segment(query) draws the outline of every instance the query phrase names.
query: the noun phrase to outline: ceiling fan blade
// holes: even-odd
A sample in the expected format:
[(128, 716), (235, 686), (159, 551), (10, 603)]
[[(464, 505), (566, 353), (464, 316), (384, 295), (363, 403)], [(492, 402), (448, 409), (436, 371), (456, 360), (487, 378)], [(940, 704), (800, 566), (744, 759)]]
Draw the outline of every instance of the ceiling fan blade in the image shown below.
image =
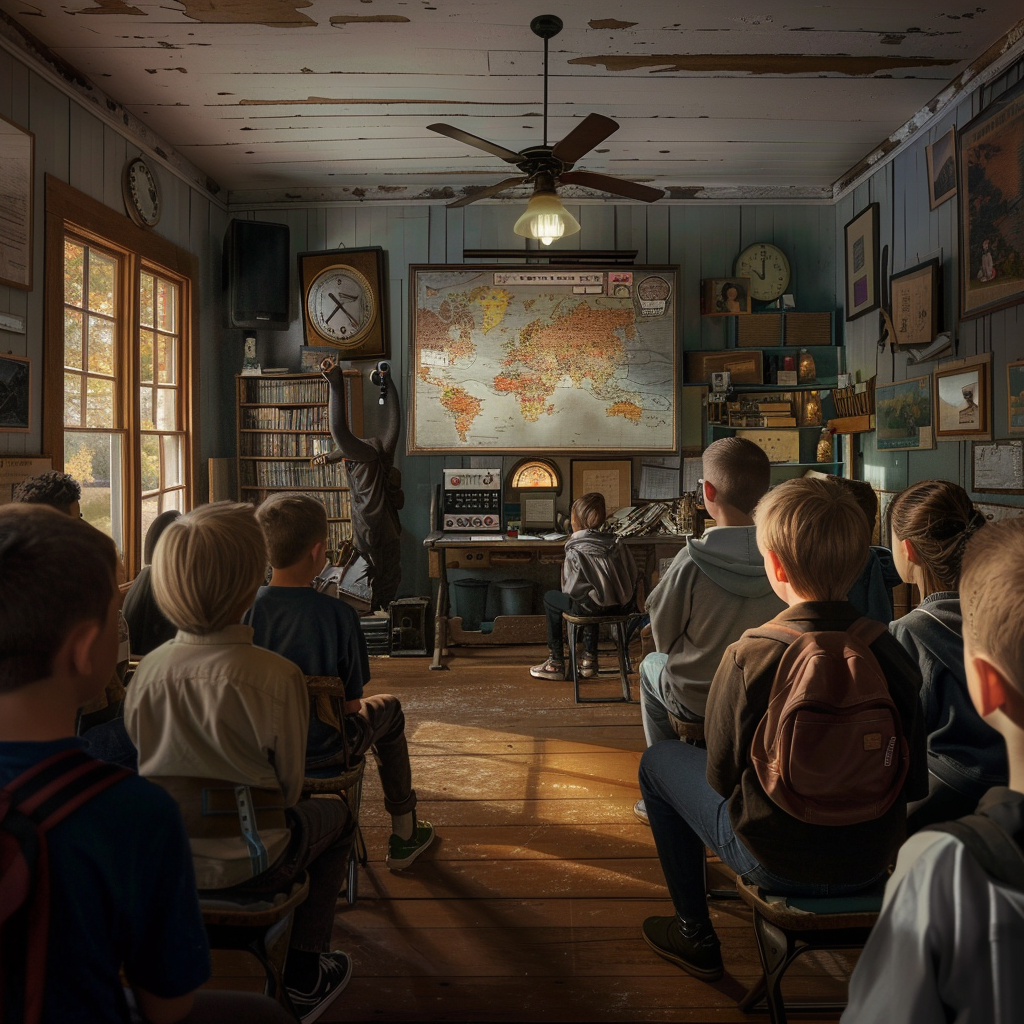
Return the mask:
[(665, 192), (661, 189), (653, 188), (633, 181), (595, 172), (581, 170), (564, 172), (559, 177), (559, 182), (567, 184), (575, 184), (644, 202), (653, 202), (665, 197)]
[(592, 112), (566, 136), (553, 147), (552, 155), (569, 167), (582, 156), (598, 145), (620, 128), (618, 123), (610, 118)]
[(505, 179), (497, 184), (481, 189), (445, 205), (449, 208), (462, 207), (479, 200), (491, 197), (515, 185), (524, 183), (527, 179), (524, 175)]
[(466, 132), (459, 128), (443, 123), (436, 123), (427, 126), (428, 130), (431, 130), (465, 144), (492, 154), (510, 163), (515, 164), (519, 163), (522, 158), (519, 153)]

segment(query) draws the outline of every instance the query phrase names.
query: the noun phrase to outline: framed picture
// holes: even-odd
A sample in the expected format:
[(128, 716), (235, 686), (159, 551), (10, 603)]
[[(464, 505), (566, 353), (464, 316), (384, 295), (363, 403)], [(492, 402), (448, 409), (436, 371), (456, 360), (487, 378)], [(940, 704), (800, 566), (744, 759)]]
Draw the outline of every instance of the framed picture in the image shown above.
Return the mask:
[(0, 224), (0, 283), (26, 290), (32, 289), (33, 185), (34, 134), (0, 115)]
[(632, 459), (606, 461), (592, 460), (571, 460), (571, 502), (583, 495), (592, 492), (599, 492), (604, 496), (606, 504), (606, 512), (609, 516), (618, 509), (632, 505), (631, 488)]
[(1024, 494), (1024, 440), (1004, 440), (991, 442), (974, 442), (971, 446), (972, 480), (971, 489), (975, 492), (997, 492), (1015, 494)]
[(29, 358), (13, 355), (0, 355), (0, 430), (14, 432), (29, 432), (31, 417), (31, 366)]
[(845, 225), (846, 320), (851, 321), (878, 308), (880, 304), (879, 292), (878, 247), (879, 225), (879, 203), (872, 203)]
[(1024, 83), (1020, 83), (989, 106), (958, 133), (959, 215), (960, 317), (967, 319), (1024, 301), (1024, 234), (1020, 229), (1020, 184), (1024, 177)]
[(728, 371), (731, 375), (732, 383), (763, 383), (763, 363), (761, 350), (736, 349), (723, 351), (693, 351), (686, 353), (686, 383), (710, 383), (710, 373)]
[(729, 316), (751, 312), (750, 278), (705, 279), (702, 283), (702, 316)]
[(948, 132), (926, 148), (926, 153), (930, 209), (933, 210), (957, 194), (956, 167), (956, 140), (955, 127), (951, 127)]
[(933, 449), (935, 445), (933, 426), (933, 399), (932, 380), (929, 375), (883, 385), (876, 385), (875, 393), (876, 413), (876, 446), (879, 451)]
[(1024, 434), (1024, 359), (1007, 364), (1007, 400), (1008, 422), (1007, 429), (1009, 434)]
[(931, 343), (939, 330), (940, 300), (939, 292), (940, 274), (939, 260), (935, 258), (891, 276), (892, 321), (896, 331), (896, 347)]
[(934, 371), (934, 389), (936, 397), (936, 437), (940, 440), (990, 439), (992, 435), (991, 412), (991, 353), (957, 361)]

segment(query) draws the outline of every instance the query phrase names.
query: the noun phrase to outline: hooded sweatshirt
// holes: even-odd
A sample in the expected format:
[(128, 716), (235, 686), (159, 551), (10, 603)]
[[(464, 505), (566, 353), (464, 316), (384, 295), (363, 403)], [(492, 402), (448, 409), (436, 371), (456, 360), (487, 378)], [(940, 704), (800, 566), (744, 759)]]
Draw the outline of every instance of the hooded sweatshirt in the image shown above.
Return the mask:
[(562, 570), (562, 591), (576, 602), (585, 602), (595, 607), (607, 607), (627, 605), (633, 598), (636, 584), (637, 569), (632, 555), (619, 536), (592, 530), (581, 530), (573, 533), (565, 543), (565, 558)]
[(962, 618), (959, 597), (956, 592), (937, 592), (926, 597), (918, 607), (891, 624), (890, 631), (920, 666), (923, 682), (920, 694), (928, 740), (928, 770), (959, 794), (979, 800), (990, 787), (1007, 785), (1008, 767), (1005, 743), (1001, 735), (984, 721), (974, 707), (967, 688), (962, 633)]
[(746, 629), (764, 624), (785, 608), (784, 602), (775, 595), (767, 578), (754, 527), (719, 527), (710, 528), (700, 539), (687, 539), (687, 546), (677, 554), (665, 575), (645, 601), (657, 651), (669, 655), (660, 679), (664, 693), (692, 715), (704, 716), (708, 692), (726, 648), (740, 637)]
[(902, 582), (894, 562), (891, 550), (880, 546), (871, 546), (867, 562), (860, 576), (848, 594), (847, 599), (862, 615), (888, 625), (892, 621), (894, 612), (893, 589)]

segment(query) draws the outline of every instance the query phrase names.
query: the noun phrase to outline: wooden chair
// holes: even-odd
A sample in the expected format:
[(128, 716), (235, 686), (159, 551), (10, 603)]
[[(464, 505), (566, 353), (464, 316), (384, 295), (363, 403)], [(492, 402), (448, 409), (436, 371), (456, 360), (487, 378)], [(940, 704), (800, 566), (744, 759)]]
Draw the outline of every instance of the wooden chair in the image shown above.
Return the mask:
[(298, 1020), (298, 1015), (283, 983), (283, 974), (290, 938), (294, 909), (307, 898), (309, 890), (308, 876), (304, 875), (287, 891), (267, 899), (237, 896), (231, 893), (200, 893), (200, 908), (211, 949), (247, 951), (263, 965), (266, 976), (265, 994), (278, 1001), (285, 1010)]
[[(358, 865), (367, 866), (368, 852), (359, 823), (359, 815), (363, 778), (366, 762), (365, 756), (352, 757), (346, 746), (343, 750), (340, 762), (336, 767), (336, 773), (328, 777), (305, 777), (303, 784), (303, 796), (330, 795), (340, 796), (346, 803), (356, 825), (356, 833), (350, 857), (346, 887), (346, 898), (349, 905), (354, 905), (357, 899)], [(325, 712), (329, 707), (330, 715), (344, 736), (345, 709), (345, 692), (343, 683), (338, 677), (322, 676), (306, 676), (307, 690)]]
[[(609, 615), (579, 615), (563, 611), (563, 618), (567, 625), (570, 674), (573, 682), (576, 703), (600, 703), (631, 702), (629, 676), (631, 669), (627, 639), (627, 625), (636, 613)], [(580, 693), (580, 680), (577, 663), (576, 648), (580, 630), (593, 626), (599, 627), (603, 625), (609, 627), (618, 658), (619, 672), (622, 690), (622, 697), (582, 697)]]
[[(792, 962), (805, 951), (862, 949), (881, 909), (882, 893), (835, 898), (775, 897), (737, 878), (737, 892), (752, 909), (754, 930), (764, 975), (738, 1004), (742, 1012), (752, 1012), (762, 1000), (766, 1002), (771, 1024), (786, 1024), (787, 1018), (781, 990), (782, 977)], [(799, 1010), (833, 1011), (842, 1009), (845, 1003), (810, 1004), (800, 1003)]]

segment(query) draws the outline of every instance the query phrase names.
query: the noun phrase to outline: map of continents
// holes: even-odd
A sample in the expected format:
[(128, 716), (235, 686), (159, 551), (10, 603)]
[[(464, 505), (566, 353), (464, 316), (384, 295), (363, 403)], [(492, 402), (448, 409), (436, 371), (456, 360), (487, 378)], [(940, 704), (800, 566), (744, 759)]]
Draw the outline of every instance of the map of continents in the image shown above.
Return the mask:
[[(575, 294), (572, 285), (495, 285), (493, 270), (418, 272), (416, 282), (413, 449), (438, 450), (476, 448), (520, 449), (671, 450), (675, 445), (673, 414), (673, 302), (650, 317), (641, 315), (632, 295)], [(633, 274), (638, 285), (643, 275)]]

